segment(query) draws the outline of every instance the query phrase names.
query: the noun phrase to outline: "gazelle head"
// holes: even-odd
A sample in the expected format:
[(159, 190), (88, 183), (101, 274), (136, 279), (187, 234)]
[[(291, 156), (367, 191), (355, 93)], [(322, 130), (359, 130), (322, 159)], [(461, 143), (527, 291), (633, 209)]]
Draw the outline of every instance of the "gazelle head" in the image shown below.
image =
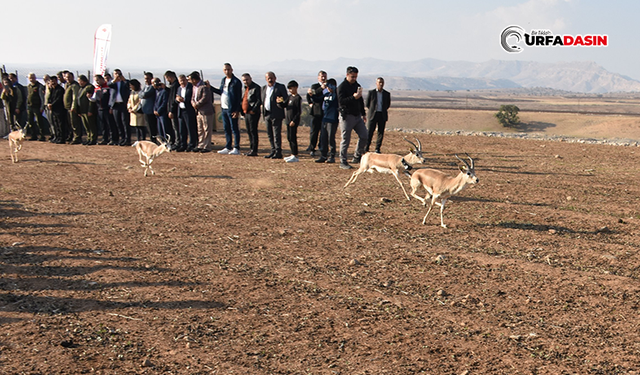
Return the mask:
[(421, 147), (421, 143), (416, 137), (415, 140), (417, 141), (417, 145), (410, 141), (405, 137), (403, 137), (405, 141), (406, 141), (414, 147), (410, 150), (410, 154), (408, 154), (405, 158), (408, 163), (412, 165), (420, 163), (424, 163), (426, 160), (423, 156)]
[(456, 153), (455, 157), (465, 165), (459, 167), (462, 174), (463, 174), (465, 182), (468, 184), (477, 184), (479, 181), (475, 174), (474, 163), (473, 159), (467, 154), (466, 155), (471, 163), (469, 164), (464, 160), (458, 157)]
[(171, 139), (170, 135), (167, 134), (167, 139), (159, 135), (155, 138), (160, 141), (160, 145), (158, 147), (162, 148), (161, 149), (161, 150), (158, 154), (158, 155), (166, 151), (167, 152), (171, 152), (171, 148), (170, 143)]

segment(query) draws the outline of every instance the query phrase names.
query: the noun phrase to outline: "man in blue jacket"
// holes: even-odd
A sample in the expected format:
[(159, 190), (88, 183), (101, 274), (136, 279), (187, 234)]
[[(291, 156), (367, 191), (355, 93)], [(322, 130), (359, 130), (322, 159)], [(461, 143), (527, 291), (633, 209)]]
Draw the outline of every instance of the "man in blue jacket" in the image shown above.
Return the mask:
[(223, 69), (225, 76), (221, 81), (219, 90), (212, 86), (212, 91), (221, 96), (222, 119), (226, 138), (226, 144), (224, 149), (217, 152), (220, 154), (239, 155), (240, 135), (238, 121), (240, 116), (242, 99), (242, 83), (233, 73), (233, 69), (230, 63), (225, 63)]
[(168, 109), (167, 105), (168, 99), (168, 91), (165, 86), (159, 78), (154, 78), (153, 85), (156, 91), (156, 95), (154, 105), (154, 113), (157, 118), (157, 134), (162, 137), (166, 139), (168, 131), (171, 130), (169, 134), (173, 133), (171, 122), (168, 116)]

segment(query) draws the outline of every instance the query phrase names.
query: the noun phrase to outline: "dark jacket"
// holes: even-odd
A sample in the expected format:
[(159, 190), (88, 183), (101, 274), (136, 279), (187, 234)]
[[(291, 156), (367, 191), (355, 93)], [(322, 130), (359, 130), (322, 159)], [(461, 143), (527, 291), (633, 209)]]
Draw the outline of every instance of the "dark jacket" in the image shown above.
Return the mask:
[[(179, 112), (186, 111), (186, 112), (195, 116), (196, 111), (192, 105), (193, 91), (193, 86), (192, 84), (188, 82), (186, 86), (186, 89), (184, 99), (185, 108), (184, 109), (180, 108), (180, 102), (175, 101), (178, 104), (178, 108)], [(180, 95), (182, 87), (179, 87), (177, 91), (177, 95)], [(175, 100), (175, 96), (174, 99)]]
[[(232, 75), (229, 85), (228, 93), (226, 93), (229, 97), (229, 103), (230, 105), (228, 110), (231, 112), (241, 112), (242, 94), (242, 84), (240, 80), (234, 75)], [(215, 87), (211, 86), (213, 92), (221, 96), (224, 91), (225, 81), (227, 77), (223, 77), (221, 81), (220, 88), (216, 89)]]
[[(259, 85), (252, 81), (249, 87), (247, 100), (248, 102), (248, 112), (252, 112), (253, 114), (260, 115), (260, 108), (262, 103), (261, 88)], [(244, 94), (243, 99), (244, 101)]]
[(290, 95), (287, 100), (286, 113), (286, 124), (288, 127), (293, 120), (295, 125), (299, 125), (300, 121), (301, 113), (301, 107), (302, 99), (299, 94), (294, 95), (296, 96)]
[(180, 86), (178, 80), (176, 79), (168, 88), (167, 98), (168, 102), (167, 103), (167, 107), (168, 113), (171, 113), (177, 116), (178, 108), (178, 102), (175, 101), (175, 98), (179, 91)]
[[(285, 86), (281, 83), (275, 82), (274, 85), (274, 89), (270, 99), (270, 111), (268, 114), (267, 112), (265, 107), (267, 90), (267, 85), (262, 87), (261, 98), (263, 105), (263, 116), (265, 117), (268, 115), (274, 119), (285, 119), (285, 113), (284, 109), (287, 104), (288, 92)], [(281, 103), (277, 103), (276, 100), (277, 97), (281, 97), (285, 100)]]
[(154, 112), (158, 112), (159, 116), (168, 116), (168, 108), (167, 103), (168, 101), (169, 89), (163, 88), (163, 89), (157, 89), (154, 107)]
[(20, 104), (19, 102), (18, 110), (19, 108), (22, 113), (22, 111), (26, 111), (27, 103), (26, 99), (28, 95), (27, 89), (22, 85), (17, 82), (13, 85), (14, 89), (19, 89), (23, 99), (23, 100)]
[[(125, 106), (127, 105), (130, 94), (129, 82), (125, 80), (125, 81), (120, 82), (120, 95)], [(114, 107), (113, 106), (117, 97), (118, 90), (117, 86), (117, 82), (113, 82), (108, 86), (113, 90), (111, 93), (110, 103), (110, 107)]]
[(108, 86), (104, 86), (96, 89), (97, 94), (96, 97), (98, 108), (98, 109), (103, 111), (108, 110), (109, 110), (110, 106), (110, 96), (112, 91)]
[(347, 115), (361, 116), (365, 116), (364, 98), (355, 99), (354, 95), (360, 85), (358, 82), (351, 84), (346, 79), (337, 87), (337, 92), (339, 104), (339, 111), (343, 118)]
[(52, 105), (51, 111), (57, 114), (61, 114), (65, 112), (64, 101), (63, 103), (64, 98), (65, 90), (62, 86), (58, 85), (54, 88), (50, 88), (49, 98), (47, 103)]
[[(370, 121), (374, 118), (377, 108), (377, 91), (378, 90), (374, 89), (369, 91), (367, 98), (366, 104), (367, 110), (367, 120)], [(381, 111), (383, 119), (386, 122), (388, 119), (388, 110), (390, 106), (391, 101), (389, 92), (383, 89), (382, 92), (382, 111)]]
[(306, 97), (308, 104), (312, 104), (311, 109), (311, 115), (316, 116), (323, 116), (323, 104), (324, 98), (322, 86), (318, 83), (316, 83), (311, 86), (313, 93), (311, 96), (308, 92)]

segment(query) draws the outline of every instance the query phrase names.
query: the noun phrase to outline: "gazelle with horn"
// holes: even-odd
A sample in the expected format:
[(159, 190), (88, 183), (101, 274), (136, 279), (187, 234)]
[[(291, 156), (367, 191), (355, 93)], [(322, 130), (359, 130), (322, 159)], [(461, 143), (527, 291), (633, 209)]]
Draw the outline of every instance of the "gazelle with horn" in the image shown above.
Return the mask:
[(373, 173), (375, 171), (382, 173), (388, 173), (392, 174), (400, 185), (406, 198), (410, 199), (402, 183), (399, 178), (399, 170), (405, 172), (412, 169), (412, 165), (425, 162), (422, 152), (421, 143), (416, 137), (417, 145), (405, 138), (403, 139), (414, 146), (407, 155), (403, 156), (392, 154), (380, 154), (368, 152), (361, 159), (359, 169), (354, 172), (344, 187), (345, 188), (350, 184), (354, 183), (359, 175), (365, 172)]
[[(467, 154), (470, 164), (456, 156), (454, 156), (465, 165), (460, 167), (460, 172), (456, 177), (452, 177), (440, 171), (432, 169), (418, 169), (412, 175), (410, 184), (412, 188), (411, 195), (418, 199), (426, 206), (427, 199), (431, 196), (431, 203), (426, 215), (424, 217), (422, 224), (426, 224), (426, 219), (430, 212), (434, 204), (440, 206), (440, 211), (441, 227), (447, 228), (443, 221), (443, 213), (446, 201), (449, 197), (461, 192), (468, 184), (477, 184), (479, 181), (475, 174), (474, 163), (473, 159)], [(419, 187), (424, 187), (427, 193), (424, 199), (415, 194)], [(439, 198), (442, 202), (436, 202)]]
[(21, 150), (22, 146), (22, 142), (26, 136), (27, 131), (26, 127), (24, 128), (20, 128), (11, 132), (5, 138), (9, 139), (10, 155), (13, 163), (19, 162), (17, 153)]
[(144, 175), (146, 178), (148, 170), (151, 170), (152, 175), (156, 175), (151, 165), (154, 159), (160, 155), (165, 152), (170, 152), (170, 137), (171, 136), (167, 135), (168, 139), (166, 141), (162, 136), (158, 136), (155, 138), (161, 141), (160, 145), (156, 145), (155, 143), (148, 141), (136, 141), (131, 147), (135, 147), (137, 152), (139, 156), (139, 160), (141, 163), (143, 168), (145, 168)]

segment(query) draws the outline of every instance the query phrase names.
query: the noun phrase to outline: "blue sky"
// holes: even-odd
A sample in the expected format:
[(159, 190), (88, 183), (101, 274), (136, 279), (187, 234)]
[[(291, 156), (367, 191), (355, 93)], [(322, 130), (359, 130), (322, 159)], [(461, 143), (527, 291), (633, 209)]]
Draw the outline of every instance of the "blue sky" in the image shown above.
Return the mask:
[[(370, 57), (396, 61), (410, 61), (426, 58), (482, 62), (492, 59), (548, 62), (565, 61), (594, 61), (608, 70), (640, 80), (640, 41), (638, 37), (640, 2), (630, 1), (607, 2), (578, 0), (482, 1), (334, 0), (206, 1), (166, 1), (23, 0), (11, 3), (12, 17), (4, 16), (0, 44), (4, 47), (0, 64), (43, 65), (91, 65), (95, 29), (104, 22), (114, 25), (108, 65), (114, 67), (187, 70), (212, 68), (228, 61), (236, 67), (268, 66), (269, 62), (295, 59), (314, 60), (332, 60), (339, 57), (354, 58)], [(555, 34), (608, 34), (609, 46), (604, 48), (527, 48), (520, 54), (508, 54), (500, 47), (500, 32), (509, 25), (518, 25), (526, 29), (549, 29)]]

